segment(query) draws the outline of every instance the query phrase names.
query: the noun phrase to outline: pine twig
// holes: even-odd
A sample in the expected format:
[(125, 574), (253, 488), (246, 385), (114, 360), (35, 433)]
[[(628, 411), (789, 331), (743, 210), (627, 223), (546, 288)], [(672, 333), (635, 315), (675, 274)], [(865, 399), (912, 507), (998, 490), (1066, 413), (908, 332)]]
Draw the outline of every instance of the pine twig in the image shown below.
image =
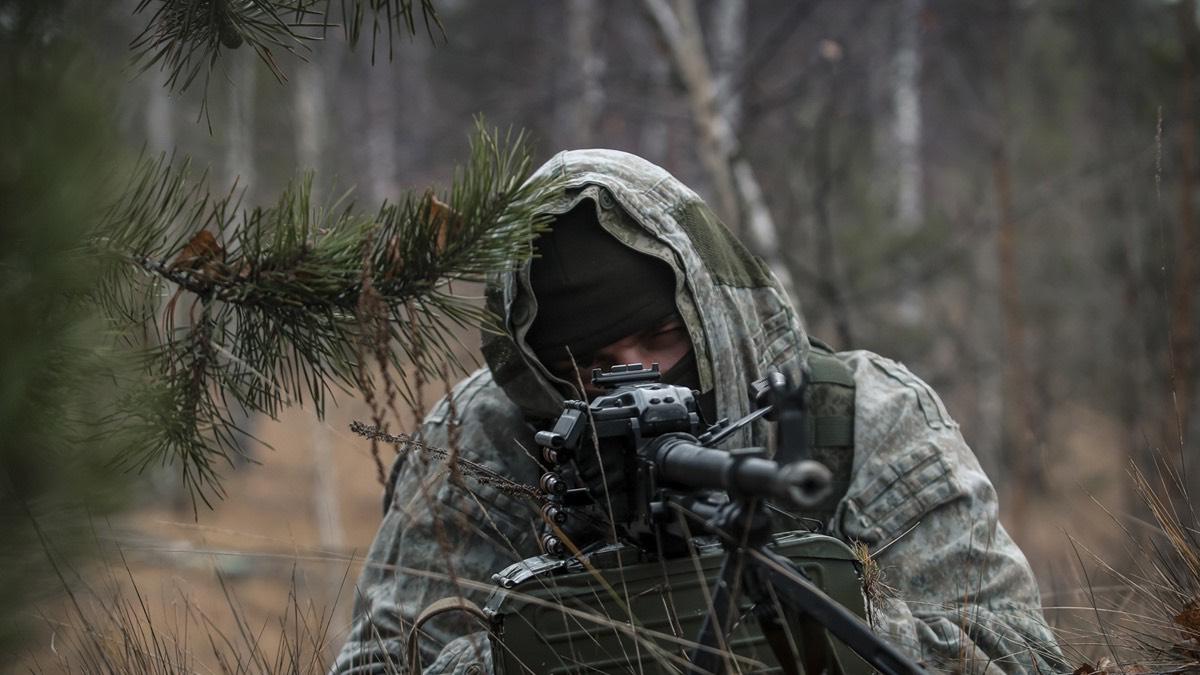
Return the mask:
[(457, 470), (463, 476), (471, 479), (482, 485), (493, 487), (508, 495), (527, 499), (539, 505), (547, 502), (546, 496), (538, 488), (515, 481), (483, 465), (463, 457), (461, 453), (453, 453), (449, 450), (429, 445), (406, 434), (391, 434), (381, 430), (375, 426), (353, 421), (349, 427), (352, 432), (367, 439), (397, 446), (400, 452), (413, 450), (435, 461), (446, 464), (453, 470)]

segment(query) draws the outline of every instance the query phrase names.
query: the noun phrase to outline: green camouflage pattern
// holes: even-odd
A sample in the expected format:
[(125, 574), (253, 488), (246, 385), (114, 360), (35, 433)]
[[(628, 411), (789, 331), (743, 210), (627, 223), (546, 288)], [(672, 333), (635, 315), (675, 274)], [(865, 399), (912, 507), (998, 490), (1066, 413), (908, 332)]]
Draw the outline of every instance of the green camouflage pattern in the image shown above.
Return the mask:
[[(875, 552), (895, 595), (877, 602), (871, 613), (876, 630), (934, 670), (977, 673), (1069, 671), (1043, 618), (1038, 588), (1026, 559), (999, 523), (995, 491), (936, 393), (902, 365), (867, 351), (837, 353), (855, 380), (854, 454), (850, 485), (829, 522), (829, 532), (847, 542), (861, 542)], [(620, 240), (667, 262), (676, 270), (678, 306), (695, 347), (703, 390), (716, 389), (719, 415), (735, 419), (751, 411), (746, 385), (772, 368), (796, 374), (811, 348), (800, 317), (772, 275), (734, 240), (697, 195), (664, 170), (633, 155), (608, 149), (560, 152), (537, 172), (561, 176), (566, 188), (552, 199), (551, 213), (564, 213), (585, 198), (594, 201), (602, 226)], [(398, 455), (387, 493), (385, 515), (358, 582), (353, 625), (331, 673), (408, 672), (404, 647), (409, 626), (423, 607), (443, 597), (460, 594), (482, 604), (491, 588), (490, 574), (536, 554), (540, 521), (535, 505), (498, 487), (466, 482), (440, 464), (427, 464), (411, 449)], [(419, 434), (428, 445), (449, 446), (452, 438), (461, 455), (530, 486), (541, 472), (532, 458), (534, 424), (556, 417), (564, 396), (577, 397), (570, 384), (552, 378), (523, 342), (536, 313), (526, 267), (488, 282), (488, 305), (504, 318), (505, 333), (484, 336), (487, 365), (456, 386), (426, 417)], [(492, 655), (475, 619), (452, 614), (425, 624), (421, 645), (425, 674), (491, 673)], [(761, 420), (725, 440), (724, 447), (770, 446), (770, 423)]]

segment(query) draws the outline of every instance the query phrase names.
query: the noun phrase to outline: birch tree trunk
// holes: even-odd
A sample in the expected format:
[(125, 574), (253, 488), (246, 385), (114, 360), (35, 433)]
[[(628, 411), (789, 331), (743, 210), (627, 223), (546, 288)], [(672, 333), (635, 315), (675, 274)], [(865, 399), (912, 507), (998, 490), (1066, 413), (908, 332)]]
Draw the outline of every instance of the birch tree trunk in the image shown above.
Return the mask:
[(231, 185), (235, 180), (239, 187), (245, 189), (247, 202), (253, 204), (253, 194), (256, 188), (255, 143), (254, 127), (258, 58), (254, 51), (248, 48), (238, 50), (231, 55), (232, 69), (227, 111), (228, 119), (224, 161), (225, 175)]
[(897, 49), (895, 55), (895, 72), (893, 93), (894, 115), (893, 126), (897, 171), (897, 226), (908, 234), (919, 228), (924, 216), (923, 191), (923, 167), (921, 159), (921, 108), (920, 85), (921, 69), (920, 46), (920, 17), (924, 0), (901, 0), (899, 5)]
[(1170, 438), (1182, 457), (1189, 440), (1196, 382), (1197, 350), (1200, 350), (1195, 323), (1195, 305), (1200, 289), (1198, 281), (1196, 256), (1200, 254), (1200, 231), (1194, 209), (1194, 196), (1197, 189), (1195, 83), (1197, 62), (1200, 58), (1200, 29), (1197, 25), (1196, 0), (1185, 0), (1178, 5), (1178, 23), (1184, 48), (1182, 73), (1180, 83), (1181, 117), (1179, 124), (1180, 178), (1179, 222), (1174, 275), (1171, 285), (1170, 362), (1173, 397), (1169, 409), (1173, 411)]
[[(639, 146), (643, 155), (651, 161), (661, 165), (667, 164), (670, 145), (670, 127), (663, 112), (656, 107), (649, 107), (645, 114), (645, 121), (639, 135)], [(666, 100), (670, 77), (670, 66), (664, 59), (653, 58), (647, 66), (646, 100)]]
[(575, 65), (568, 74), (565, 102), (560, 108), (559, 127), (566, 147), (590, 147), (594, 145), (603, 109), (605, 97), (602, 80), (606, 64), (600, 45), (600, 9), (597, 0), (568, 0), (566, 7), (566, 35), (565, 47), (570, 53), (570, 58), (565, 61)]
[[(225, 189), (237, 188), (242, 198), (242, 208), (248, 208), (256, 203), (257, 180), (256, 147), (257, 135), (255, 129), (258, 56), (252, 49), (243, 48), (230, 53), (231, 69), (227, 99), (226, 141), (224, 147), (223, 169), (226, 181)], [(234, 466), (243, 466), (255, 453), (255, 442), (253, 438), (259, 421), (256, 414), (235, 408), (231, 413), (236, 427), (246, 432), (238, 438), (239, 454), (233, 456)]]
[[(161, 72), (153, 71), (142, 78), (142, 84), (147, 87), (143, 120), (148, 154), (170, 156), (176, 146), (175, 119), (175, 102), (165, 84), (165, 78)], [(185, 513), (191, 506), (184, 488), (181, 474), (176, 465), (156, 468), (148, 471), (155, 495), (168, 502), (177, 513)], [(169, 298), (165, 295), (159, 298), (159, 316), (164, 316)]]
[(411, 175), (420, 173), (427, 164), (427, 156), (430, 150), (431, 134), (424, 130), (429, 128), (427, 124), (416, 124), (412, 122), (436, 120), (435, 92), (430, 79), (429, 58), (432, 47), (428, 39), (415, 39), (398, 50), (398, 86), (399, 119), (409, 122), (404, 124), (395, 123), (400, 130), (397, 141), (396, 154), (396, 165), (402, 184), (411, 184)]
[(729, 119), (725, 116), (707, 55), (694, 0), (643, 0), (646, 10), (669, 52), (673, 64), (683, 83), (700, 140), (698, 150), (713, 187), (718, 212), (731, 229), (747, 237), (752, 248), (763, 257), (789, 294), (793, 294), (792, 277), (780, 253), (779, 236), (760, 186), (748, 161), (742, 156), (740, 145)]
[[(301, 64), (297, 69), (292, 87), (294, 110), (294, 141), (297, 163), (301, 170), (313, 171), (316, 179), (320, 178), (324, 169), (323, 155), (328, 135), (328, 115), (325, 59), (318, 62), (309, 61)], [(344, 548), (345, 540), (340, 509), (337, 463), (330, 434), (325, 421), (312, 416), (310, 422), (311, 456), (314, 479), (312, 490), (312, 506), (317, 526), (319, 543), (323, 550), (336, 552)], [(341, 577), (341, 571), (332, 567), (329, 572), (335, 588)], [(314, 180), (314, 192), (323, 187)]]
[[(142, 80), (147, 87), (148, 94), (145, 111), (145, 129), (149, 152), (157, 154), (162, 153), (170, 154), (176, 145), (175, 122), (175, 106), (169, 90), (164, 84), (161, 77), (155, 77), (148, 73)], [(162, 75), (155, 70), (155, 75)]]
[(1012, 169), (1007, 145), (1009, 130), (1009, 44), (1013, 34), (1013, 14), (1016, 10), (1010, 0), (1006, 0), (996, 38), (995, 78), (998, 124), (993, 141), (992, 156), (992, 176), (997, 212), (998, 229), (996, 250), (1003, 329), (1005, 441), (1014, 476), (1010, 483), (1012, 492), (1008, 501), (1018, 528), (1025, 522), (1029, 498), (1041, 491), (1044, 484), (1039, 465), (1039, 440), (1034, 432), (1038, 428), (1026, 348), (1025, 310), (1020, 285), (1019, 261), (1020, 235), (1013, 207)]
[(398, 174), (397, 153), (398, 101), (398, 84), (395, 63), (380, 56), (374, 64), (368, 63), (364, 66), (369, 68), (366, 80), (365, 103), (367, 115), (367, 192), (374, 206), (397, 193)]
[(292, 87), (294, 111), (295, 151), (298, 168), (303, 171), (311, 170), (319, 174), (326, 130), (327, 114), (325, 103), (326, 93), (324, 69), (319, 64), (309, 61), (298, 66)]
[[(920, 51), (920, 16), (925, 0), (901, 0), (897, 5), (897, 45), (894, 57), (893, 98), (894, 115), (892, 128), (894, 160), (887, 163), (895, 173), (896, 185), (895, 202), (896, 206), (895, 227), (899, 233), (910, 236), (917, 232), (924, 220), (923, 185), (924, 178), (921, 151), (921, 108), (920, 85), (921, 62)], [(896, 306), (897, 319), (909, 326), (919, 326), (924, 322), (926, 311), (925, 303), (914, 283), (902, 290)]]
[(714, 6), (712, 15), (714, 64), (717, 94), (720, 110), (735, 134), (741, 130), (743, 107), (741, 91), (741, 68), (745, 61), (747, 23), (746, 0), (719, 0)]

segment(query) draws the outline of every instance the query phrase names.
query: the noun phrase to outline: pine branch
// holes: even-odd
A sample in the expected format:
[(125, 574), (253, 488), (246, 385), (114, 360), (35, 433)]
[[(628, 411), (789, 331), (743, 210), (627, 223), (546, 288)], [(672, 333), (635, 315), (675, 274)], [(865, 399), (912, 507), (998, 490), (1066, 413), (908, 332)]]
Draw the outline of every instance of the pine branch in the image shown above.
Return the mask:
[(131, 44), (135, 65), (141, 73), (156, 66), (167, 74), (167, 87), (180, 93), (204, 75), (204, 91), (223, 49), (252, 48), (279, 82), (287, 79), (277, 59), (281, 52), (302, 56), (310, 50), (309, 43), (322, 38), (330, 27), (341, 25), (351, 49), (370, 33), (372, 58), (380, 40), (386, 39), (389, 59), (393, 55), (395, 39), (399, 36), (416, 34), (418, 5), (425, 31), (431, 39), (443, 34), (441, 22), (431, 0), (140, 0), (134, 14), (150, 13), (146, 26)]
[(466, 326), (495, 325), (479, 305), (450, 291), (450, 282), (481, 282), (486, 274), (507, 269), (529, 255), (531, 238), (544, 226), (545, 218), (534, 215), (551, 186), (546, 181), (528, 182), (532, 164), (521, 138), (488, 133), (481, 126), (472, 142), (471, 157), (445, 196), (411, 193), (369, 215), (357, 209), (346, 194), (324, 208), (311, 202), (311, 175), (289, 186), (272, 207), (241, 209), (237, 191), (214, 197), (204, 187), (204, 176), (193, 178), (186, 161), (144, 160), (120, 200), (107, 213), (97, 231), (95, 247), (110, 262), (96, 298), (129, 342), (144, 345), (144, 372), (149, 383), (121, 406), (129, 424), (154, 433), (154, 443), (126, 460), (127, 467), (180, 461), (187, 486), (207, 505), (210, 493), (221, 496), (217, 466), (238, 451), (240, 434), (230, 409), (277, 415), (282, 406), (306, 401), (321, 415), (331, 392), (356, 390), (373, 400), (378, 375), (372, 376), (371, 359), (378, 360), (387, 397), (416, 402), (419, 388), (408, 377), (392, 377), (403, 365), (418, 383), (444, 377), (449, 366), (461, 371), (450, 335)]

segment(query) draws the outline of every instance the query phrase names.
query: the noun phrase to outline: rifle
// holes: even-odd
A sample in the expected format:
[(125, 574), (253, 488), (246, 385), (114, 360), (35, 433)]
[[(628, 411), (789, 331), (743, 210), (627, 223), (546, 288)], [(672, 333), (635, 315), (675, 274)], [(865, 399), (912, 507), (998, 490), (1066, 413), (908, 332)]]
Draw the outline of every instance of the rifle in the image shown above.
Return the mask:
[[(569, 400), (552, 428), (535, 435), (547, 468), (539, 484), (550, 500), (542, 513), (551, 530), (541, 539), (544, 554), (516, 563), (493, 576), (498, 585), (486, 605), (497, 672), (683, 672), (689, 675), (738, 672), (923, 674), (917, 664), (874, 633), (863, 620), (866, 610), (857, 559), (842, 541), (814, 532), (773, 533), (770, 502), (804, 508), (817, 504), (828, 492), (831, 472), (809, 457), (803, 425), (803, 381), (794, 385), (777, 372), (754, 385), (758, 409), (733, 423), (703, 424), (694, 390), (661, 383), (658, 365), (630, 364), (592, 373), (592, 383), (607, 390), (589, 403)], [(777, 424), (778, 451), (773, 459), (761, 448), (722, 450), (712, 447), (742, 427), (766, 415)], [(603, 475), (602, 457), (620, 457), (618, 475), (590, 488), (579, 484), (580, 465), (586, 465), (592, 451)], [(609, 539), (581, 546), (572, 534), (600, 520), (608, 527)]]

